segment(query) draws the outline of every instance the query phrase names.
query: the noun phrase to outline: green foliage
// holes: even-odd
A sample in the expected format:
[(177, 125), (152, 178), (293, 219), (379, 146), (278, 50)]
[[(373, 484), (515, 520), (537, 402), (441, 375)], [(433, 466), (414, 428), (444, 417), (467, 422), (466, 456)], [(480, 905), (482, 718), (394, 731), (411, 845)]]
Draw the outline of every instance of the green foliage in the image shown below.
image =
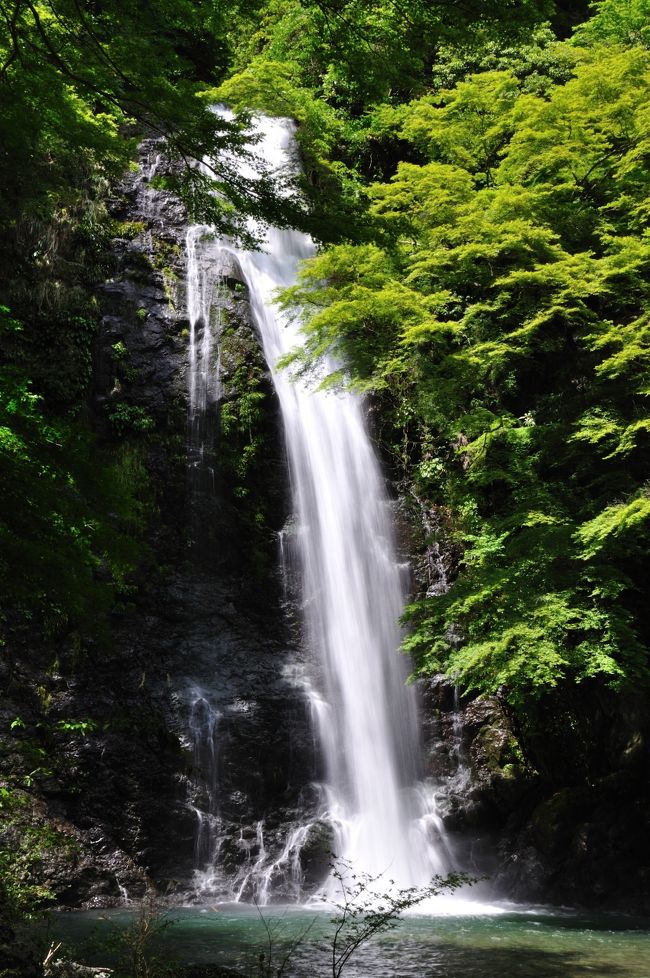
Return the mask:
[(644, 552), (648, 538), (648, 522), (650, 518), (650, 500), (646, 492), (628, 503), (612, 504), (603, 509), (596, 517), (580, 526), (576, 532), (576, 540), (584, 546), (579, 555), (585, 560), (601, 555), (614, 555), (622, 550), (623, 555), (638, 551)]
[(440, 2), (423, 4), (416, 0), (398, 4), (376, 0), (270, 0), (262, 5), (257, 23), (241, 37), (235, 53), (235, 72), (215, 90), (206, 94), (240, 109), (251, 108), (295, 119), (305, 172), (298, 185), (312, 215), (301, 219), (301, 225), (320, 241), (368, 239), (364, 176), (393, 170), (400, 148), (383, 117), (382, 110), (427, 91), (440, 62), (453, 61), (462, 46), (465, 66), (490, 44), (497, 51), (516, 41), (526, 43), (530, 29), (539, 25), (551, 7), (544, 0), (504, 5), (485, 0), (476, 0), (460, 7)]
[(140, 406), (119, 402), (109, 409), (108, 416), (111, 424), (120, 436), (128, 433), (143, 434), (152, 431), (155, 425), (152, 417)]
[(270, 0), (264, 7), (259, 25), (239, 51), (239, 59), (248, 65), (256, 54), (273, 61), (292, 65), (297, 82), (334, 107), (354, 116), (362, 113), (367, 106), (383, 100), (398, 101), (412, 93), (420, 93), (429, 84), (429, 73), (442, 44), (473, 44), (478, 47), (496, 36), (523, 37), (526, 31), (543, 20), (551, 8), (546, 2), (497, 3), (492, 0), (474, 0), (460, 7), (442, 2), (421, 3), (417, 0), (407, 0), (399, 4), (376, 0)]
[[(0, 910), (4, 918), (19, 920), (36, 917), (48, 903), (52, 903), (55, 895), (48, 886), (35, 881), (35, 873), (44, 857), (61, 846), (62, 839), (53, 834), (39, 828), (20, 825), (20, 835), (10, 839), (6, 844), (0, 837)], [(0, 810), (4, 818), (12, 819), (12, 813), (20, 803), (20, 796), (3, 794), (4, 789), (0, 789)], [(11, 821), (4, 824), (11, 828)]]
[(66, 720), (62, 719), (56, 722), (56, 729), (61, 732), (70, 733), (80, 733), (83, 737), (97, 729), (97, 723), (91, 719), (87, 718), (78, 720)]
[(174, 922), (157, 903), (154, 896), (150, 895), (143, 901), (137, 914), (132, 921), (116, 938), (114, 951), (118, 956), (115, 971), (117, 975), (126, 978), (158, 978), (165, 975), (172, 975), (176, 969), (167, 960), (158, 946), (161, 937)]
[(574, 34), (574, 41), (579, 44), (589, 44), (605, 42), (617, 42), (631, 46), (639, 45), (650, 46), (650, 3), (646, 0), (602, 0), (592, 4), (594, 15), (585, 23), (579, 26)]
[(304, 371), (315, 371), (330, 351), (346, 365), (322, 383), (348, 383), (381, 397), (388, 450), (425, 505), (447, 513), (444, 543), (460, 556), (457, 579), (447, 594), (414, 602), (406, 615), (412, 630), (407, 643), (419, 672), (443, 671), (478, 692), (502, 692), (519, 705), (562, 682), (598, 677), (613, 684), (647, 677), (650, 636), (642, 609), (650, 526), (647, 490), (650, 377), (648, 345), (648, 116), (650, 64), (644, 45), (622, 49), (598, 26), (606, 11), (624, 6), (603, 4), (595, 21), (580, 34), (582, 49), (570, 42), (555, 46), (555, 60), (571, 69), (532, 87), (525, 72), (490, 65), (447, 88), (375, 113), (375, 126), (413, 149), (419, 159), (399, 161), (390, 180), (369, 187), (375, 244), (330, 246), (304, 268), (300, 283), (282, 298), (304, 320), (306, 350), (288, 359)]
[[(4, 500), (0, 529), (1, 550), (0, 573), (3, 597), (2, 616), (24, 613), (49, 635), (70, 627), (102, 628), (101, 612), (110, 607), (135, 566), (138, 546), (130, 535), (141, 519), (141, 501), (145, 483), (144, 469), (133, 466), (133, 457), (125, 452), (110, 461), (95, 447), (92, 436), (78, 421), (49, 421), (43, 410), (43, 398), (33, 392), (32, 385), (16, 367), (0, 369), (0, 491)], [(125, 467), (134, 480), (124, 478)]]
[[(42, 880), (41, 865), (54, 854), (72, 856), (73, 846), (70, 839), (40, 819), (33, 809), (28, 789), (32, 787), (35, 778), (46, 771), (42, 768), (21, 775), (15, 774), (0, 782), (0, 920), (13, 922), (36, 917), (54, 900), (55, 894)], [(28, 766), (34, 762), (35, 747), (27, 742), (18, 748)], [(17, 729), (15, 720), (11, 725), (12, 730)]]
[(476, 72), (509, 70), (520, 80), (522, 90), (541, 94), (549, 90), (554, 83), (564, 83), (571, 77), (579, 55), (571, 47), (558, 41), (556, 36), (547, 24), (533, 30), (529, 36), (514, 42), (506, 37), (483, 38), (482, 43), (443, 45), (438, 51), (437, 58), (432, 70), (432, 87), (435, 91), (450, 89), (459, 81)]
[[(33, 2), (2, 0), (3, 32), (0, 41), (0, 125), (5, 151), (0, 167), (0, 183), (8, 192), (4, 211), (0, 209), (0, 224), (10, 223), (25, 212), (47, 218), (55, 208), (74, 206), (80, 192), (119, 175), (134, 152), (133, 124), (165, 137), (167, 154), (183, 162), (217, 156), (223, 148), (242, 148), (245, 142), (240, 122), (228, 122), (213, 113), (197, 93), (221, 80), (230, 60), (230, 35), (234, 17), (247, 14), (247, 2), (197, 5), (183, 0), (155, 0), (151, 3), (130, 5), (110, 2), (97, 7), (64, 0)], [(243, 227), (243, 218), (235, 213), (245, 201), (257, 213), (267, 207), (275, 214), (277, 208), (269, 183), (256, 184), (235, 176), (221, 160), (212, 171), (187, 166), (175, 186), (193, 211), (224, 227)], [(221, 197), (209, 193), (216, 186)]]

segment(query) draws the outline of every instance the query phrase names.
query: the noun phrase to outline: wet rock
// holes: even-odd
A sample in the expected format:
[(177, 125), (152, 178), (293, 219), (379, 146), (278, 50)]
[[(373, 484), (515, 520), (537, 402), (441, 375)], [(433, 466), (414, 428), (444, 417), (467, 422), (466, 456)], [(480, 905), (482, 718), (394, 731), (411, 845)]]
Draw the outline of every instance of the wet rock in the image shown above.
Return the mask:
[(113, 969), (105, 967), (92, 967), (70, 960), (55, 960), (46, 966), (44, 973), (47, 978), (109, 978), (113, 973)]
[(436, 798), (439, 812), (448, 829), (460, 834), (491, 830), (504, 823), (512, 810), (530, 791), (534, 778), (524, 762), (519, 745), (506, 715), (497, 699), (493, 697), (475, 699), (461, 698), (451, 683), (438, 676), (423, 685), (427, 773), (437, 784)]
[(436, 795), (438, 808), (462, 867), (471, 872), (488, 872), (493, 890), (509, 898), (646, 912), (650, 905), (650, 826), (647, 772), (650, 767), (645, 730), (648, 721), (642, 717), (642, 695), (620, 699), (597, 688), (583, 688), (576, 696), (570, 717), (548, 703), (540, 708), (545, 716), (535, 720), (533, 731), (546, 731), (525, 736), (525, 751), (509, 717), (497, 698), (464, 699), (440, 676), (422, 686), (429, 776), (439, 785)]
[(334, 856), (334, 836), (331, 824), (320, 820), (311, 825), (306, 838), (302, 845), (301, 852), (301, 863), (303, 868), (305, 884), (309, 887), (317, 886), (326, 876)]
[[(171, 569), (165, 576), (147, 583), (140, 594), (137, 616), (116, 643), (133, 662), (128, 705), (146, 704), (154, 743), (139, 720), (134, 726), (134, 746), (125, 748), (123, 735), (110, 744), (107, 777), (115, 784), (116, 752), (121, 750), (128, 775), (119, 793), (130, 800), (121, 816), (110, 805), (107, 823), (118, 825), (137, 861), (153, 879), (182, 891), (190, 886), (195, 857), (196, 812), (218, 827), (220, 858), (234, 874), (254, 855), (254, 844), (262, 830), (268, 852), (281, 851), (295, 817), (302, 787), (314, 773), (313, 746), (302, 688), (294, 679), (301, 653), (286, 629), (277, 564), (277, 533), (287, 520), (287, 475), (276, 399), (249, 310), (241, 270), (235, 257), (219, 252), (219, 285), (214, 294), (214, 330), (219, 332), (221, 404), (203, 430), (204, 453), (188, 477), (186, 456), (188, 333), (185, 287), (185, 213), (168, 195), (151, 189), (145, 175), (159, 157), (156, 143), (143, 145), (143, 178), (137, 178), (114, 205), (116, 216), (143, 224), (139, 233), (118, 247), (122, 273), (105, 287), (105, 334), (98, 351), (98, 398), (114, 405), (112, 366), (119, 368), (121, 386), (116, 396), (151, 414), (162, 434), (146, 461), (156, 485), (166, 487), (158, 499), (160, 528), (154, 543), (157, 560)], [(213, 741), (216, 769), (206, 771), (206, 755), (197, 754), (188, 727), (192, 697), (199, 688), (217, 719)], [(253, 390), (263, 404), (253, 428), (239, 421), (241, 406)], [(94, 784), (93, 820), (108, 799)], [(251, 440), (261, 447), (251, 455)]]

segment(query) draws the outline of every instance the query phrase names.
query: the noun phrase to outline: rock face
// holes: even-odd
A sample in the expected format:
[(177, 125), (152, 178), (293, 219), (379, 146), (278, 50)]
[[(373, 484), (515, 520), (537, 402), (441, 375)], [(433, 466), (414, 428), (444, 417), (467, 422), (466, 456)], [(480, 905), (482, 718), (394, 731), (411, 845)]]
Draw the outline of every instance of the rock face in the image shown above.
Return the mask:
[[(461, 868), (471, 872), (489, 874), (491, 893), (519, 901), (625, 910), (641, 914), (650, 910), (650, 833), (648, 797), (647, 703), (641, 694), (630, 696), (622, 703), (619, 697), (595, 688), (580, 690), (570, 716), (558, 716), (554, 725), (551, 712), (559, 713), (558, 702), (550, 699), (540, 710), (547, 711), (544, 740), (520, 729), (515, 732), (511, 715), (496, 698), (461, 699), (441, 676), (427, 684), (424, 690), (428, 772), (438, 784), (437, 798), (439, 811)], [(554, 737), (554, 727), (567, 723), (561, 737)], [(589, 722), (591, 740), (587, 740), (583, 719)]]
[(537, 899), (622, 909), (646, 914), (650, 909), (650, 829), (648, 773), (650, 769), (648, 699), (642, 692), (614, 693), (586, 683), (584, 687), (539, 706), (540, 713), (530, 725), (534, 731), (544, 728), (544, 736), (523, 729), (521, 739), (537, 766), (539, 787), (524, 810), (511, 814), (503, 844), (503, 884), (513, 891), (525, 890)]

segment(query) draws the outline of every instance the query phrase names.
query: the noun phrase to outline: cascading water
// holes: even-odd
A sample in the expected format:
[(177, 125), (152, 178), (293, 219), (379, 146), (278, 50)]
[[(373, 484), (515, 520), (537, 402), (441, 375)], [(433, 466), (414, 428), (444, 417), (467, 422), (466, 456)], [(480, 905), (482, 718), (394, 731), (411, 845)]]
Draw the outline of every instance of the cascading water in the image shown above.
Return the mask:
[[(244, 251), (225, 241), (220, 246), (236, 258), (249, 289), (251, 307), (281, 405), (296, 519), (295, 538), (299, 559), (307, 634), (315, 665), (307, 688), (325, 770), (323, 817), (333, 826), (335, 853), (363, 873), (383, 874), (403, 887), (425, 883), (445, 866), (444, 847), (431, 844), (440, 827), (425, 793), (418, 784), (420, 757), (416, 695), (405, 683), (408, 665), (397, 652), (401, 639), (397, 622), (405, 599), (393, 536), (391, 508), (365, 424), (363, 400), (351, 393), (314, 391), (276, 368), (277, 360), (300, 343), (299, 329), (273, 303), (274, 292), (295, 282), (299, 262), (315, 252), (311, 239), (298, 231), (269, 229), (263, 251)], [(210, 320), (209, 290), (201, 282), (196, 243), (206, 229), (194, 228), (188, 232), (189, 299), (191, 324), (190, 389), (191, 410), (205, 412), (205, 397), (215, 390), (208, 378), (213, 355), (204, 327)], [(278, 172), (294, 165), (293, 125), (284, 119), (259, 119), (258, 151)], [(298, 836), (281, 858), (295, 861)], [(246, 163), (241, 163), (242, 171), (251, 176)], [(262, 903), (269, 894), (262, 888)]]
[(193, 687), (190, 691), (190, 709), (189, 728), (191, 736), (196, 785), (199, 789), (194, 810), (197, 821), (194, 858), (195, 869), (200, 873), (203, 867), (214, 865), (216, 856), (215, 846), (218, 842), (218, 828), (219, 824), (217, 783), (218, 777), (218, 730), (219, 714), (204, 691), (198, 687)]
[[(219, 331), (219, 306), (214, 302), (220, 279), (217, 250), (214, 235), (208, 226), (191, 226), (188, 230), (186, 240), (187, 266), (187, 300), (190, 329), (189, 348), (189, 468), (192, 500), (195, 510), (204, 493), (214, 493), (214, 465), (213, 452), (217, 404), (220, 398)], [(197, 538), (197, 528), (193, 526), (193, 536)]]
[[(215, 441), (218, 403), (221, 395), (219, 354), (220, 306), (215, 302), (221, 280), (213, 230), (206, 226), (190, 226), (186, 236), (187, 276), (187, 307), (190, 330), (189, 341), (189, 370), (188, 459), (191, 550), (196, 557), (202, 557), (205, 522), (209, 516), (215, 489)], [(196, 820), (194, 851), (195, 890), (211, 892), (214, 887), (220, 840), (220, 824), (218, 808), (218, 730), (219, 712), (211, 701), (209, 691), (192, 684), (187, 691), (189, 718), (188, 729), (192, 752), (192, 767), (190, 805)]]

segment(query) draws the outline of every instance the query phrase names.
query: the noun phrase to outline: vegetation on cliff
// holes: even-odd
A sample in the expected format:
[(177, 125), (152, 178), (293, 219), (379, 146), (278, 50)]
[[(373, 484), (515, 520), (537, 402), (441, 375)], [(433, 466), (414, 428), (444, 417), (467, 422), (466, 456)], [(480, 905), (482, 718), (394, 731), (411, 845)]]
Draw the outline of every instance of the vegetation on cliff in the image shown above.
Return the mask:
[[(100, 309), (94, 286), (112, 275), (111, 238), (130, 234), (109, 217), (108, 200), (132, 162), (141, 135), (164, 136), (178, 176), (165, 178), (193, 215), (242, 235), (247, 214), (306, 226), (324, 246), (283, 300), (305, 319), (306, 347), (288, 367), (309, 373), (331, 351), (346, 365), (326, 383), (349, 383), (372, 396), (380, 407), (378, 435), (395, 474), (431, 516), (438, 543), (458, 555), (454, 584), (445, 595), (418, 599), (407, 612), (417, 673), (444, 670), (470, 690), (502, 693), (522, 714), (541, 693), (588, 679), (615, 685), (647, 681), (650, 634), (644, 614), (649, 542), (648, 284), (650, 19), (649, 0), (604, 0), (593, 8), (544, 0), (443, 2), (376, 0), (156, 0), (152, 3), (0, 0), (0, 498), (0, 641), (39, 641), (95, 655), (132, 596), (156, 489), (142, 462), (152, 420), (127, 405), (100, 419), (87, 407)], [(270, 173), (255, 183), (233, 178), (227, 153), (245, 151), (247, 109), (292, 116), (296, 121), (305, 166), (299, 196), (284, 197)], [(6, 822), (14, 818), (25, 779), (0, 790)], [(17, 894), (0, 880), (0, 901), (30, 910), (39, 893)], [(217, 98), (244, 114), (229, 122), (209, 109)], [(207, 154), (223, 161), (212, 173), (192, 165)], [(245, 434), (244, 416), (221, 419)], [(15, 865), (0, 848), (6, 880)]]
[[(147, 558), (146, 533), (157, 491), (143, 464), (153, 422), (136, 407), (121, 402), (100, 417), (89, 408), (100, 307), (95, 288), (114, 273), (111, 239), (134, 236), (139, 229), (118, 224), (109, 216), (109, 200), (132, 163), (142, 135), (165, 136), (170, 157), (181, 163), (242, 146), (242, 125), (221, 121), (195, 93), (222, 78), (229, 62), (228, 31), (235, 28), (236, 5), (177, 3), (81, 3), (71, 0), (36, 3), (9, 0), (0, 4), (0, 395), (0, 668), (3, 700), (0, 739), (0, 922), (30, 912), (50, 894), (34, 875), (51, 840), (48, 823), (34, 813), (31, 802), (46, 781), (65, 768), (49, 735), (50, 683), (62, 672), (73, 673), (80, 658), (105, 657), (114, 615), (128, 609)], [(179, 164), (173, 186), (192, 212), (236, 231), (246, 211), (278, 213), (267, 179), (256, 185), (233, 179), (227, 166), (212, 174)], [(13, 936), (0, 925), (0, 957), (4, 963)], [(28, 725), (5, 707), (6, 700), (31, 716)], [(116, 385), (126, 368), (115, 349)]]
[(308, 342), (293, 364), (307, 372), (330, 351), (347, 367), (326, 382), (346, 382), (380, 397), (383, 435), (398, 470), (410, 481), (421, 503), (436, 512), (440, 542), (460, 553), (455, 584), (446, 595), (420, 599), (407, 610), (412, 632), (406, 644), (421, 674), (443, 670), (477, 692), (501, 692), (518, 705), (562, 682), (597, 677), (616, 684), (647, 678), (649, 634), (643, 613), (649, 529), (648, 468), (648, 68), (644, 4), (610, 1), (569, 39), (559, 43), (546, 28), (516, 46), (499, 38), (480, 49), (447, 47), (435, 67), (436, 82), (416, 97), (369, 105), (355, 134), (362, 139), (359, 162), (379, 143), (390, 162), (381, 178), (363, 187), (369, 206), (364, 242), (327, 246), (304, 270), (301, 283), (282, 298), (304, 318)]
[[(3, 509), (0, 536), (3, 545), (0, 572), (6, 604), (2, 613), (36, 612), (51, 632), (55, 618), (72, 627), (111, 604), (138, 558), (127, 541), (138, 519), (140, 482), (129, 452), (103, 458), (87, 423), (85, 401), (92, 378), (92, 351), (100, 310), (93, 287), (111, 274), (110, 240), (129, 231), (108, 219), (107, 200), (132, 160), (142, 133), (164, 136), (170, 158), (186, 163), (167, 183), (180, 194), (190, 212), (234, 232), (241, 230), (247, 213), (261, 213), (285, 221), (269, 180), (247, 181), (234, 177), (226, 162), (210, 173), (189, 164), (210, 154), (223, 160), (225, 151), (243, 151), (243, 123), (226, 121), (213, 113), (198, 92), (223, 77), (230, 59), (230, 35), (240, 14), (237, 4), (147, 3), (78, 3), (74, 0), (38, 3), (17, 0), (1, 4), (0, 69), (0, 131), (2, 135), (0, 226), (2, 377), (0, 392)], [(117, 435), (146, 434), (148, 425), (124, 410), (110, 419)]]

